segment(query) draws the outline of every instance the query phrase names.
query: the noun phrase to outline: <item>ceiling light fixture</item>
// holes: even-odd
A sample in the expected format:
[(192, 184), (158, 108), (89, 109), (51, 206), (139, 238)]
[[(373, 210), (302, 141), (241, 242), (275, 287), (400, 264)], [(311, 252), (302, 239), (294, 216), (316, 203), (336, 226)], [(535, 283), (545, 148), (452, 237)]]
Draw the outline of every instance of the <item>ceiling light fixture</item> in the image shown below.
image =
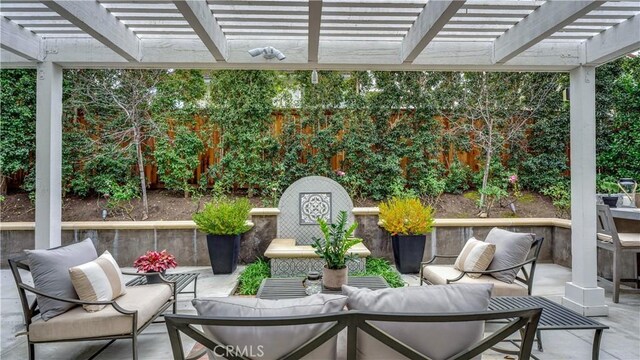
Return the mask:
[(255, 48), (248, 51), (248, 52), (252, 57), (256, 57), (260, 55), (263, 55), (265, 59), (271, 59), (276, 58), (281, 61), (285, 59), (286, 57), (281, 51), (274, 48), (270, 46), (267, 47), (257, 48)]

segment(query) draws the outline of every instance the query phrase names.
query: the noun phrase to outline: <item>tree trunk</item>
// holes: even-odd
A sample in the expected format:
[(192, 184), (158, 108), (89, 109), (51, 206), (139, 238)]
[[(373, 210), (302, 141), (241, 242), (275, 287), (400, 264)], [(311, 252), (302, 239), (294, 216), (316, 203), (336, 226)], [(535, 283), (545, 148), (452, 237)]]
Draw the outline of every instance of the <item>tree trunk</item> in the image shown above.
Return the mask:
[(480, 207), (483, 208), (486, 198), (485, 192), (487, 186), (490, 169), (491, 160), (492, 156), (492, 141), (491, 137), (492, 135), (490, 130), (489, 137), (488, 146), (486, 152), (486, 156), (484, 170), (481, 195), (480, 200)]
[(7, 191), (8, 183), (8, 177), (5, 177), (1, 171), (0, 172), (0, 195), (6, 195)]
[(144, 161), (142, 152), (141, 147), (141, 140), (140, 131), (138, 127), (134, 125), (134, 140), (136, 148), (137, 160), (138, 164), (140, 181), (141, 185), (141, 190), (143, 205), (143, 211), (142, 220), (146, 220), (148, 217), (148, 203), (146, 189), (146, 183), (144, 169)]

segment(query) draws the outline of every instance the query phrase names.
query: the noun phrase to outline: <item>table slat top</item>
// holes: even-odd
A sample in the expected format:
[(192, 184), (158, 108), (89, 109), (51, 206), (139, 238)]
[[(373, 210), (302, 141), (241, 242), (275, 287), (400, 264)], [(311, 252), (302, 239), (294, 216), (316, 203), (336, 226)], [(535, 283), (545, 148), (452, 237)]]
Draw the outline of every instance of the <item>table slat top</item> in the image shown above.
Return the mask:
[(492, 298), (489, 306), (489, 310), (512, 310), (518, 308), (539, 307), (543, 308), (538, 328), (542, 330), (594, 329), (608, 329), (609, 327), (597, 321), (579, 314), (563, 306), (543, 297), (537, 296), (524, 296), (520, 297), (500, 297)]

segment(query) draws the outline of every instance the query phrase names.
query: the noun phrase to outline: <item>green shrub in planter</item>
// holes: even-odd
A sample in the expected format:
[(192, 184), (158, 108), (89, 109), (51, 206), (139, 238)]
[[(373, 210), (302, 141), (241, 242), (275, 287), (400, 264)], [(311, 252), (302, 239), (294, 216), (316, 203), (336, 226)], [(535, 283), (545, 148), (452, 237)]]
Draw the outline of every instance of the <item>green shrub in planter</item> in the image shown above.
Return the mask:
[(193, 215), (193, 220), (201, 231), (207, 234), (207, 246), (212, 267), (214, 274), (224, 274), (233, 273), (237, 266), (240, 249), (240, 244), (241, 234), (247, 232), (251, 227), (247, 225), (247, 221), (251, 207), (249, 201), (245, 198), (241, 198), (233, 200), (225, 198), (220, 198), (206, 204), (203, 210)]
[(251, 207), (250, 202), (245, 198), (232, 199), (224, 198), (213, 200), (205, 205), (202, 211), (193, 215), (193, 220), (201, 231), (208, 234), (221, 235), (235, 235), (244, 233), (250, 229), (246, 222), (248, 218)]

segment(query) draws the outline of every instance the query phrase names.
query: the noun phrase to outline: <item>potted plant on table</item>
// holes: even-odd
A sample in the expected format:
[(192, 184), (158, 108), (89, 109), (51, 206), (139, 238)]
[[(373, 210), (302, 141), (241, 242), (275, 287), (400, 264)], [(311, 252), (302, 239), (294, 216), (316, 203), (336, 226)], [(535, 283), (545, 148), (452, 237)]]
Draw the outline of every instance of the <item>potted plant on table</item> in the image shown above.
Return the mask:
[(137, 272), (150, 273), (159, 273), (154, 276), (147, 276), (147, 283), (162, 283), (161, 275), (165, 275), (167, 269), (176, 267), (177, 263), (174, 256), (165, 249), (160, 252), (154, 251), (149, 251), (137, 258), (134, 262), (134, 266), (137, 270)]
[(619, 188), (617, 183), (610, 181), (599, 181), (597, 184), (598, 191), (602, 193), (602, 199), (603, 203), (607, 205), (611, 208), (617, 207), (617, 203), (619, 199), (619, 195), (613, 195), (618, 192)]
[(231, 199), (223, 198), (218, 198), (206, 204), (202, 211), (193, 215), (193, 219), (199, 230), (207, 234), (207, 244), (209, 256), (214, 274), (228, 274), (234, 272), (237, 266), (240, 249), (240, 239), (242, 234), (248, 231), (251, 227), (246, 223), (252, 206), (246, 198)]
[(318, 218), (318, 222), (324, 238), (313, 238), (314, 243), (312, 245), (316, 254), (326, 262), (323, 272), (323, 286), (328, 289), (335, 290), (341, 289), (342, 284), (347, 284), (348, 276), (347, 262), (356, 258), (356, 255), (348, 253), (349, 249), (363, 241), (357, 238), (353, 238), (353, 233), (357, 227), (357, 222), (347, 228), (347, 215), (346, 211), (340, 211), (337, 217), (337, 223), (333, 224), (328, 224), (323, 218)]
[(426, 236), (431, 230), (433, 222), (433, 209), (429, 206), (424, 206), (418, 198), (406, 197), (394, 197), (389, 200), (380, 204), (379, 209), (379, 217), (381, 221), (381, 226), (391, 234), (392, 240), (392, 245), (396, 267), (400, 273), (415, 273), (419, 272), (420, 264), (422, 260), (425, 246)]

